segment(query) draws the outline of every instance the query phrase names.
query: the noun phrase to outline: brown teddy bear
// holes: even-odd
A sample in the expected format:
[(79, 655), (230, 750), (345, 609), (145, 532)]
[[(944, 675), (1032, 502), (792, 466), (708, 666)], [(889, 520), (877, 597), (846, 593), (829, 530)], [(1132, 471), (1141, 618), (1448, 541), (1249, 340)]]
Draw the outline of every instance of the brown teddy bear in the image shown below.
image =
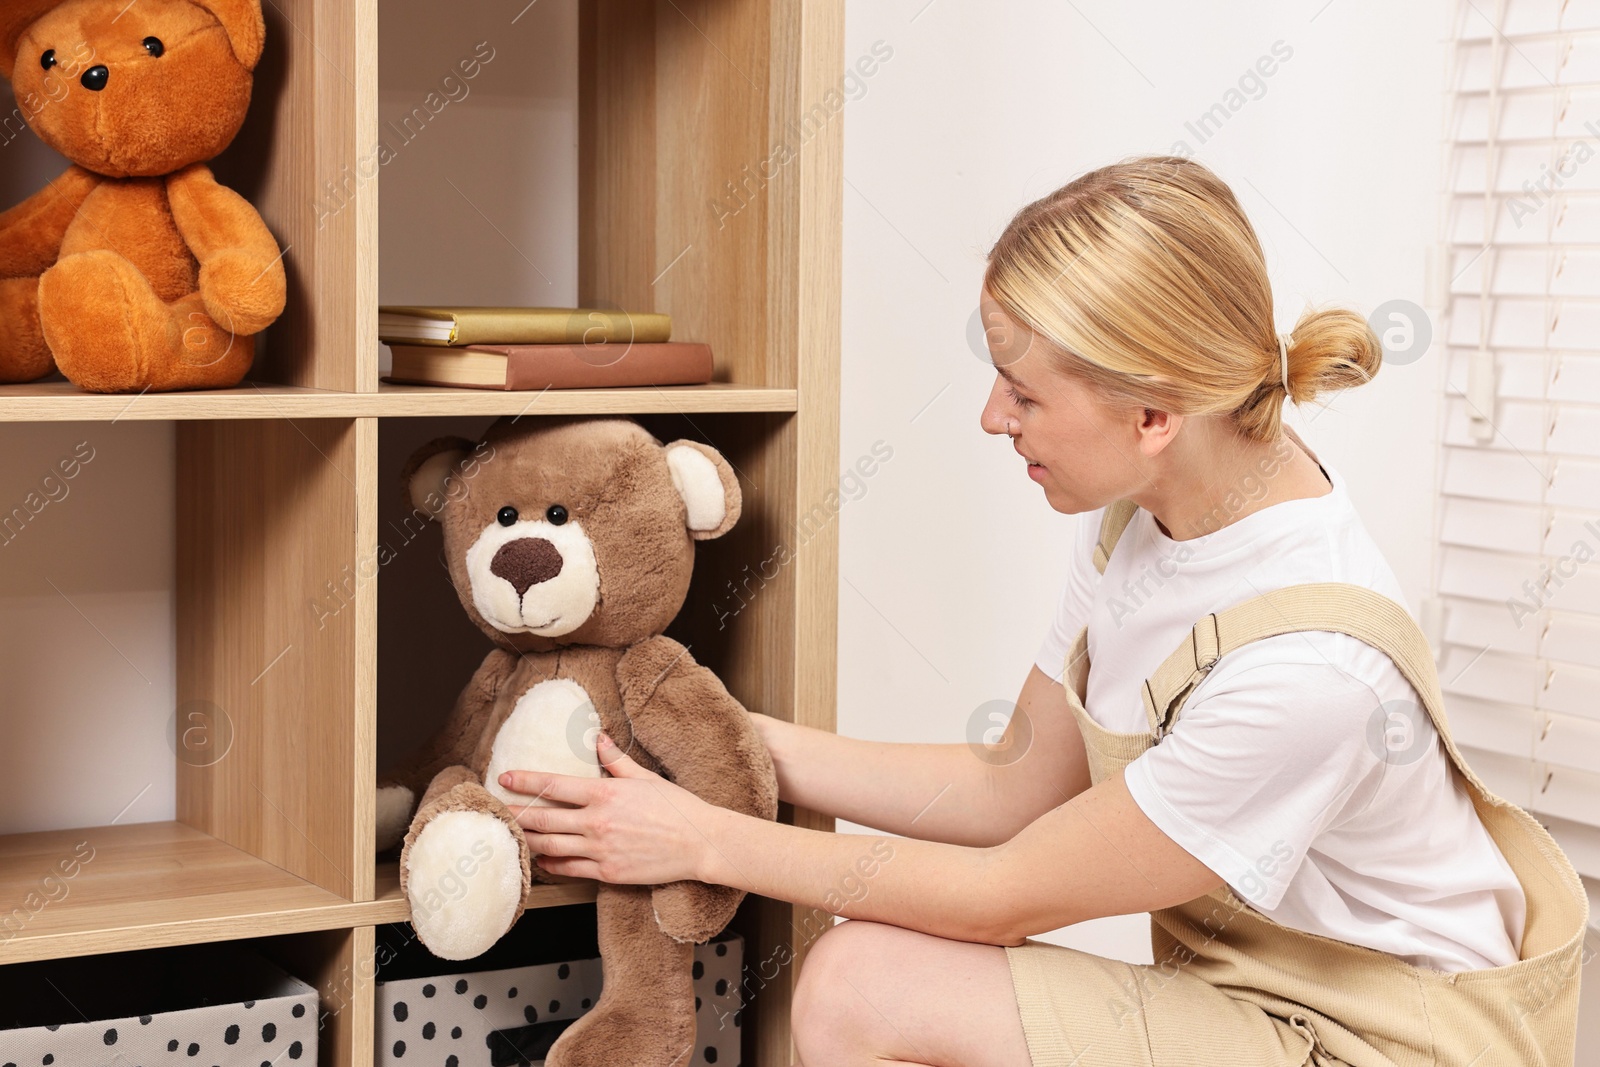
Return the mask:
[(58, 369), (77, 386), (96, 393), (230, 386), (240, 381), (254, 358), (254, 336), (283, 313), (287, 281), (277, 244), (253, 206), (218, 182), (204, 164), (228, 146), (242, 125), (252, 93), (252, 73), (262, 53), (266, 26), (257, 0), (0, 0), (0, 74), (11, 82), (19, 109), (40, 137), (74, 164), (34, 196), (0, 215), (0, 382), (28, 382)]
[[(553, 804), (505, 789), (497, 779), (508, 768), (602, 777), (594, 732), (604, 729), (635, 761), (712, 803), (768, 820), (777, 815), (774, 763), (740, 703), (676, 641), (661, 635), (686, 599), (698, 541), (723, 536), (739, 518), (742, 497), (732, 467), (714, 448), (686, 439), (663, 444), (631, 418), (545, 418), (540, 420), (502, 418), (476, 444), (461, 438), (436, 439), (415, 452), (401, 472), (410, 508), (443, 526), (445, 561), (465, 611), (495, 644), (459, 697), (443, 728), (410, 761), (378, 782), (378, 849), (382, 852), (402, 840), (400, 878), (419, 940), (440, 958), (465, 960), (487, 951), (521, 916), (530, 882), (571, 882), (534, 866), (523, 831), (507, 805)], [(723, 930), (745, 894), (730, 887), (680, 881), (656, 886), (597, 884), (597, 921), (604, 976), (602, 997), (551, 1047), (548, 1067), (675, 1065), (695, 1040), (692, 949)]]

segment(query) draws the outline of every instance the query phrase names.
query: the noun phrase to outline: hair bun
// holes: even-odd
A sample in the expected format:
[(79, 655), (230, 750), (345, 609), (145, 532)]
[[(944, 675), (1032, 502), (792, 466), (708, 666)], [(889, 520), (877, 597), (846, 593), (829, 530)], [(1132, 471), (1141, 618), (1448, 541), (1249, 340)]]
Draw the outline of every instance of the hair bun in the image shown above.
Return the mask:
[(1349, 308), (1325, 307), (1305, 311), (1297, 322), (1291, 334), (1290, 349), (1293, 355), (1286, 391), (1295, 403), (1313, 401), (1320, 396), (1371, 382), (1381, 365), (1383, 353), (1380, 341), (1364, 318)]

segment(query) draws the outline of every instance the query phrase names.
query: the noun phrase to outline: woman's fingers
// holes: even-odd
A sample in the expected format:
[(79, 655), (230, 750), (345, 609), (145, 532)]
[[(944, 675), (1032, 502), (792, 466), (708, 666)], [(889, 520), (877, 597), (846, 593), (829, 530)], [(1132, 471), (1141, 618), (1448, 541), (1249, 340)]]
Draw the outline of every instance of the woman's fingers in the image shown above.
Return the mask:
[(541, 856), (554, 857), (563, 857), (582, 856), (586, 853), (585, 840), (582, 836), (570, 834), (549, 834), (526, 832), (526, 836), (531, 851)]
[(548, 772), (525, 770), (510, 770), (501, 774), (499, 780), (502, 786), (514, 792), (570, 804), (587, 804), (601, 794), (606, 787), (603, 779), (572, 776)]
[(599, 865), (593, 861), (585, 859), (541, 856), (535, 858), (536, 865), (548, 873), (567, 877), (589, 879), (600, 882)]
[(628, 777), (655, 778), (660, 777), (639, 765), (626, 753), (620, 749), (609, 735), (602, 731), (597, 736), (597, 755), (603, 767), (614, 777)]
[(507, 806), (521, 826), (526, 830), (542, 834), (576, 834), (582, 832), (583, 809), (537, 805), (520, 805), (508, 802)]

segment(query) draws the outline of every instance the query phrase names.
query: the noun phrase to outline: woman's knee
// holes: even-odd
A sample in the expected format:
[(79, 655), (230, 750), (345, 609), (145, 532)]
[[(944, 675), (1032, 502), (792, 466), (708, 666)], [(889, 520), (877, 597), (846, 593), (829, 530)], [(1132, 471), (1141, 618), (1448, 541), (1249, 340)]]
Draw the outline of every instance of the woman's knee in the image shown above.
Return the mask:
[(791, 1024), (797, 1038), (804, 1034), (835, 1033), (856, 1013), (872, 1010), (857, 991), (865, 971), (883, 958), (886, 944), (897, 928), (865, 920), (847, 920), (829, 927), (807, 950), (797, 979), (791, 1011)]

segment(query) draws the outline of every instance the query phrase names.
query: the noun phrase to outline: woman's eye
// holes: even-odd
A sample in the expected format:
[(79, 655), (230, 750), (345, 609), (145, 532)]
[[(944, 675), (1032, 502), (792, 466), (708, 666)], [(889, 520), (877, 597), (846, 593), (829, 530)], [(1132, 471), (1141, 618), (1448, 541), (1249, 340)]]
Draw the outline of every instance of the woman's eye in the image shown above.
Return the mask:
[(1033, 401), (1016, 393), (1013, 387), (1008, 383), (1006, 387), (1007, 396), (1015, 403), (1019, 406), (1025, 408), (1032, 405)]
[(515, 507), (509, 506), (504, 506), (497, 512), (497, 520), (500, 525), (508, 527), (512, 525), (518, 520), (519, 514)]
[(567, 510), (564, 506), (557, 504), (553, 504), (547, 510), (546, 517), (549, 522), (555, 525), (559, 525), (563, 524), (568, 520), (568, 514)]
[(153, 36), (144, 39), (142, 43), (147, 52), (153, 57), (159, 57), (164, 54), (164, 46), (160, 39)]
[(53, 68), (57, 65), (56, 55), (54, 48), (44, 52), (41, 58), (41, 68), (47, 71)]

